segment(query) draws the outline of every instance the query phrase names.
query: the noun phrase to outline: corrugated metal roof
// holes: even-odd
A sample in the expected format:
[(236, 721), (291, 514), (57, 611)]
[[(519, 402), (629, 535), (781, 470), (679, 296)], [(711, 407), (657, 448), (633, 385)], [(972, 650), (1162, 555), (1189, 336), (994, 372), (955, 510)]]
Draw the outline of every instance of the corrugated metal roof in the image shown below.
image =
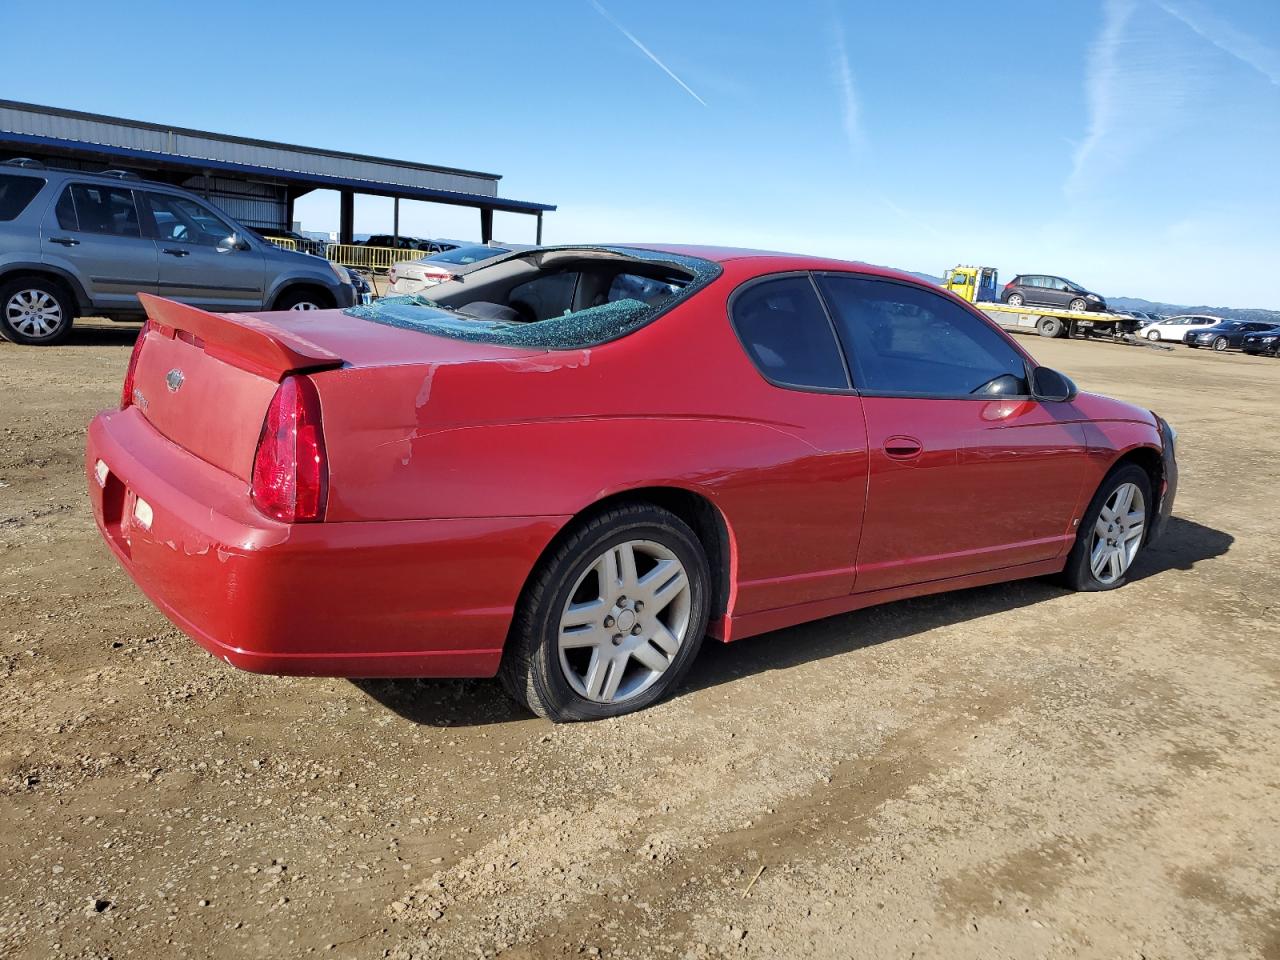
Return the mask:
[(0, 99), (0, 143), (26, 144), (73, 151), (83, 150), (109, 157), (131, 157), (172, 166), (263, 176), (283, 182), (459, 204), (490, 206), (499, 210), (526, 212), (556, 209), (551, 205), (497, 197), (498, 175), (350, 153), (251, 139)]

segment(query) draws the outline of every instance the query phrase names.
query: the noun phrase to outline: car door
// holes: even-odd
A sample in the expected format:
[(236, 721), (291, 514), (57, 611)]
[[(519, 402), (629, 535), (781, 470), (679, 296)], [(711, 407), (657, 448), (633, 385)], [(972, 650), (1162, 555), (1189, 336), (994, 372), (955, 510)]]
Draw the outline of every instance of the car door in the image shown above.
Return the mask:
[[(747, 481), (754, 507), (735, 533), (740, 551), (735, 612), (740, 614), (847, 596), (853, 590), (858, 539), (865, 506), (867, 474), (867, 437), (860, 399), (851, 386), (841, 347), (813, 280), (807, 272), (789, 272), (751, 280), (733, 292), (728, 311), (739, 342), (766, 382), (759, 409), (750, 400), (744, 410), (757, 409), (795, 452), (785, 460), (767, 460)], [(741, 455), (750, 458), (753, 452), (744, 447)]]
[(62, 191), (57, 201), (46, 213), (41, 226), (41, 260), (60, 267), (79, 279), (95, 310), (111, 313), (132, 313), (142, 310), (137, 292), (157, 293), (157, 257), (154, 243), (143, 234), (134, 190), (127, 186), (71, 182)]
[(238, 230), (209, 208), (189, 197), (147, 190), (142, 192), (144, 209), (157, 254), (158, 273), (157, 284), (161, 295), (207, 309), (226, 311), (261, 309), (264, 305), (264, 257), (246, 236), (247, 231)]
[(853, 381), (862, 399), (869, 453), (867, 502), (857, 560), (856, 591), (871, 591), (1032, 563), (1060, 556), (1074, 537), (1073, 516), (1087, 472), (1087, 448), (1082, 418), (1070, 403), (1043, 403), (1030, 397), (1027, 359), (996, 326), (945, 296), (906, 282), (847, 274), (823, 274), (818, 280), (846, 351)]

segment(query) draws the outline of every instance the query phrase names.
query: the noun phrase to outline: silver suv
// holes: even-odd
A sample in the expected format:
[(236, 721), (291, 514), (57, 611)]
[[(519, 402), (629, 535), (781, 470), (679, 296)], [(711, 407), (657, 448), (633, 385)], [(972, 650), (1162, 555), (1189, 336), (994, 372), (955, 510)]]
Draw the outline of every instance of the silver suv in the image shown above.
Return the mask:
[(191, 192), (168, 185), (142, 181), (135, 174), (117, 171), (96, 174), (49, 169), (30, 160), (0, 162), (0, 336), (19, 344), (46, 345), (64, 339), (77, 316), (92, 315), (124, 321), (144, 317), (137, 293), (148, 292), (219, 312), (316, 309), (352, 306), (358, 297), (347, 269), (320, 257), (278, 249)]

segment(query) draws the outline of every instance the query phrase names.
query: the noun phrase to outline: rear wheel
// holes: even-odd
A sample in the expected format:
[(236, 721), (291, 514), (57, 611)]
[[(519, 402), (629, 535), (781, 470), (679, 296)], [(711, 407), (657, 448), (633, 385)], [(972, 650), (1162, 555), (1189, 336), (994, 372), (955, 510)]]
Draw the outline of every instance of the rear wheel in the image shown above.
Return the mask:
[(1123, 585), (1145, 542), (1152, 501), (1151, 481), (1147, 472), (1132, 462), (1111, 472), (1100, 486), (1081, 521), (1076, 540), (1063, 572), (1063, 579), (1070, 588), (1081, 591), (1110, 590)]
[(1008, 296), (1007, 301), (1006, 301), (1010, 306), (1019, 307), (1025, 303), (1024, 298), (1021, 294), (1015, 293)]
[(1063, 336), (1066, 331), (1066, 327), (1061, 319), (1053, 317), (1042, 317), (1037, 325), (1037, 331), (1041, 336), (1049, 338), (1057, 338)]
[(648, 707), (668, 694), (684, 676), (695, 657), (707, 625), (709, 605), (709, 569), (704, 550), (691, 529), (676, 516), (647, 504), (612, 509), (577, 528), (540, 564), (519, 604), (500, 673), (505, 690), (536, 713), (557, 722), (608, 718)]
[(0, 333), (6, 339), (21, 345), (51, 345), (64, 340), (71, 330), (74, 319), (73, 301), (61, 285), (40, 277), (20, 277), (0, 285)]
[(1212, 346), (1215, 351), (1221, 352), (1227, 350), (1229, 346), (1229, 342), (1227, 338), (1221, 336), (1214, 339)]

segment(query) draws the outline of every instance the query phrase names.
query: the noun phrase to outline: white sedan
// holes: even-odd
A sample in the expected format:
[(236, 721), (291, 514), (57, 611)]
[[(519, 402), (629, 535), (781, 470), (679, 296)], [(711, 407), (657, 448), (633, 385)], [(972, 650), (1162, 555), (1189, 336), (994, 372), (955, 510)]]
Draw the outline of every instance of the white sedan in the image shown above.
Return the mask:
[(1188, 334), (1209, 328), (1222, 322), (1222, 318), (1205, 315), (1182, 315), (1171, 317), (1141, 328), (1140, 334), (1150, 340), (1155, 341), (1184, 342)]
[(476, 244), (469, 244), (418, 259), (394, 264), (389, 272), (388, 279), (390, 284), (388, 295), (406, 295), (418, 293), (430, 286), (449, 280), (464, 268), (525, 248), (521, 245), (500, 246)]

